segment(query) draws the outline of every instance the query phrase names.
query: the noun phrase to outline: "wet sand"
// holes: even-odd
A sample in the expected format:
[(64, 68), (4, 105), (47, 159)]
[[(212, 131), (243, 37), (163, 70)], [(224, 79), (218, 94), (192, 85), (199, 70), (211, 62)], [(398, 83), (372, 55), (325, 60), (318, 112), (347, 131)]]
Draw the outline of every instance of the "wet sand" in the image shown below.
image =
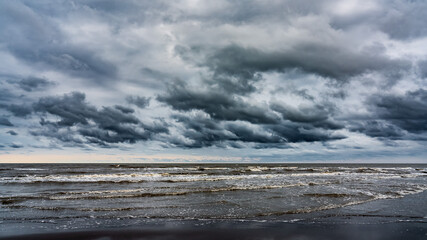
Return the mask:
[(201, 225), (199, 221), (178, 221), (161, 224), (157, 227), (149, 226), (134, 226), (124, 229), (100, 229), (84, 231), (64, 232), (23, 235), (12, 236), (0, 238), (4, 240), (33, 239), (76, 239), (83, 240), (96, 239), (101, 240), (114, 239), (118, 240), (127, 239), (227, 239), (304, 239), (308, 240), (315, 239), (382, 239), (386, 240), (401, 239), (427, 239), (427, 191), (418, 194), (408, 195), (402, 198), (377, 200), (371, 202), (318, 212), (311, 218), (292, 223), (282, 222), (259, 222), (219, 221)]
[(234, 230), (230, 229), (192, 230), (149, 230), (145, 231), (133, 230), (99, 231), (77, 232), (53, 234), (28, 235), (24, 236), (5, 238), (3, 239), (42, 240), (58, 239), (69, 240), (77, 239), (82, 240), (96, 240), (153, 239), (159, 240), (190, 239), (277, 239), (303, 240), (343, 239), (357, 240), (364, 239), (382, 239), (386, 240), (403, 239), (409, 239), (414, 240), (427, 238), (425, 224), (410, 224), (404, 223), (402, 224), (382, 224), (360, 225), (356, 224), (350, 225), (326, 224), (307, 225), (303, 224), (283, 224), (280, 229), (242, 229)]

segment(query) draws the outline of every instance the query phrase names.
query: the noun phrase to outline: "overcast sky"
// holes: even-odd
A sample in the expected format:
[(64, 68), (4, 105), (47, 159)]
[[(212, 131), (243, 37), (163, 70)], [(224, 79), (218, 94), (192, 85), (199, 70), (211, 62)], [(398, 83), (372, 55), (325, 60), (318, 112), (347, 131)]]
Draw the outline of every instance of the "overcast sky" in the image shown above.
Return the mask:
[(0, 1), (0, 161), (11, 161), (18, 156), (37, 161), (48, 155), (62, 156), (75, 155), (66, 161), (101, 160), (105, 156), (126, 161), (177, 161), (292, 162), (296, 161), (377, 162), (427, 162), (427, 1), (422, 0), (268, 1), (196, 1), (102, 1), (98, 0), (72, 1)]

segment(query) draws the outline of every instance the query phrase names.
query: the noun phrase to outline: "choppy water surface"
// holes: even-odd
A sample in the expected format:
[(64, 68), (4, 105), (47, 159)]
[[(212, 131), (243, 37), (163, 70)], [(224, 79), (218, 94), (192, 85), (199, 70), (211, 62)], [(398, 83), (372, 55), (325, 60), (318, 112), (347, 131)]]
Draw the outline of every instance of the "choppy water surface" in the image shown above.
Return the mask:
[(111, 219), (210, 219), (270, 220), (285, 219), (292, 220), (294, 214), (305, 214), (387, 198), (398, 198), (407, 195), (421, 192), (427, 189), (427, 165), (419, 165), (299, 165), (139, 165), (94, 165), (90, 164), (70, 165), (24, 165), (2, 164), (0, 168), (0, 223), (31, 221), (41, 222), (46, 221), (56, 222), (62, 219), (74, 220), (89, 219), (93, 221)]

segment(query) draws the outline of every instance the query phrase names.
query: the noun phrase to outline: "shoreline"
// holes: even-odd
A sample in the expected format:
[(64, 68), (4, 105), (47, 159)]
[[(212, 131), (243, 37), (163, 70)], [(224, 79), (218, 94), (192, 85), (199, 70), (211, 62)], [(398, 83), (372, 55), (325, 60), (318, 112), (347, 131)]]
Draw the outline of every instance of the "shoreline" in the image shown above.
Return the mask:
[[(51, 233), (37, 233), (0, 237), (1, 240), (36, 239), (78, 239), (82, 240), (97, 239), (225, 239), (260, 239), (264, 238), (273, 239), (390, 239), (427, 239), (427, 207), (425, 203), (427, 196), (427, 190), (423, 192), (393, 199), (381, 199), (355, 205), (321, 211), (315, 213), (308, 218), (293, 222), (265, 221), (244, 221), (222, 220), (206, 222), (194, 220), (184, 221), (175, 220), (165, 221), (157, 226), (139, 225), (118, 229), (107, 229), (103, 228), (89, 229)], [(293, 217), (298, 218), (297, 214)]]

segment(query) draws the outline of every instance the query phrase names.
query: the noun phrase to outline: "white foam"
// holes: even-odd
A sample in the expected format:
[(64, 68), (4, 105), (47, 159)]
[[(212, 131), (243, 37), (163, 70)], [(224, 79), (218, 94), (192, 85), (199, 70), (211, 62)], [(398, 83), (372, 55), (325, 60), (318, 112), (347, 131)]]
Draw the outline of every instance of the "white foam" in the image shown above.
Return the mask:
[(13, 168), (13, 170), (24, 171), (38, 171), (45, 170), (47, 169), (37, 168)]
[(156, 172), (152, 171), (148, 172), (120, 173), (98, 174), (60, 174), (44, 176), (34, 175), (27, 174), (23, 176), (9, 177), (1, 177), (0, 181), (4, 183), (21, 183), (44, 182), (88, 182), (92, 183), (97, 182), (128, 182), (157, 181), (184, 182), (211, 181), (233, 181), (255, 179), (279, 179), (288, 180), (313, 177), (318, 178), (326, 178), (334, 176), (338, 176), (343, 179), (359, 180), (382, 179), (405, 178), (414, 178), (423, 176), (427, 176), (427, 173), (414, 170), (408, 173), (402, 173), (398, 171), (389, 172), (385, 173), (383, 168), (379, 171), (369, 172), (329, 171), (317, 172), (319, 171), (297, 173), (293, 172), (275, 173), (260, 173), (268, 168), (249, 167), (250, 172), (256, 172), (251, 174), (231, 175), (219, 175), (197, 174), (193, 171), (189, 171), (186, 173), (176, 175), (170, 171)]

